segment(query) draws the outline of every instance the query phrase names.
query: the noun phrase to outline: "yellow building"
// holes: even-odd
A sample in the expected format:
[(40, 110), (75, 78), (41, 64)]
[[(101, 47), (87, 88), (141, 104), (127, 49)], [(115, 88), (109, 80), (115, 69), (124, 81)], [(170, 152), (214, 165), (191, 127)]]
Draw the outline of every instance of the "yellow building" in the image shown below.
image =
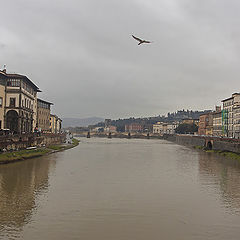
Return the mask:
[(51, 114), (50, 117), (50, 129), (51, 133), (55, 133), (56, 134), (61, 132), (62, 124), (62, 120), (56, 115)]
[(37, 99), (37, 125), (36, 127), (43, 132), (50, 132), (50, 117), (51, 105), (53, 105), (52, 103), (39, 99)]
[[(1, 128), (6, 128), (10, 130), (15, 133), (29, 133), (34, 131), (32, 130), (36, 127), (37, 121), (37, 92), (40, 92), (39, 88), (27, 77), (23, 75), (17, 74), (10, 74), (6, 72), (6, 68), (2, 71), (0, 71), (0, 104), (2, 100), (2, 105), (0, 112)], [(2, 93), (4, 88), (5, 94)]]
[(159, 135), (168, 134), (174, 134), (175, 132), (176, 127), (177, 129), (178, 124), (176, 123), (168, 123), (158, 122), (155, 124), (153, 124), (153, 133), (156, 134), (161, 134)]
[(4, 127), (4, 117), (5, 101), (5, 80), (6, 78), (0, 74), (0, 129), (3, 129)]

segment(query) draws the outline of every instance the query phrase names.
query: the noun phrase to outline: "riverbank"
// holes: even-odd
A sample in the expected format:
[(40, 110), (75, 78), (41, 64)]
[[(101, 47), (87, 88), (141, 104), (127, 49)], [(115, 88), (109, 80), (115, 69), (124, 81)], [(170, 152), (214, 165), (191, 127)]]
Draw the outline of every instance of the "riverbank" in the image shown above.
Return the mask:
[(90, 136), (94, 137), (111, 138), (146, 139), (163, 139), (172, 142), (174, 142), (180, 145), (184, 145), (196, 149), (202, 150), (206, 152), (216, 153), (225, 157), (238, 160), (240, 161), (240, 140), (238, 139), (224, 138), (220, 138), (208, 136), (204, 136), (182, 135), (170, 135), (166, 134), (162, 136), (157, 135), (153, 134), (133, 134), (131, 135), (116, 133), (110, 135), (105, 133), (99, 133), (97, 134), (93, 134)]
[(240, 162), (240, 154), (238, 153), (228, 151), (214, 150), (210, 150), (205, 148), (201, 146), (195, 146), (192, 148), (203, 151), (207, 153), (213, 153), (218, 154), (222, 156), (236, 160), (239, 160)]
[(77, 139), (73, 139), (73, 143), (71, 144), (59, 144), (51, 145), (44, 147), (34, 149), (14, 151), (12, 152), (1, 153), (0, 156), (0, 164), (6, 164), (33, 158), (44, 156), (50, 154), (57, 152), (63, 151), (69, 149), (70, 149), (79, 145), (79, 141)]

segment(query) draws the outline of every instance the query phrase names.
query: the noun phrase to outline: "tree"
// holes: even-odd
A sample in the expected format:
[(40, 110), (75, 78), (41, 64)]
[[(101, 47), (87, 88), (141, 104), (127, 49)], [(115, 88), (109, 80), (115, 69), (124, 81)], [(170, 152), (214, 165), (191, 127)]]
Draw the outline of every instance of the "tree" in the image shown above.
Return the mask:
[(192, 124), (182, 123), (184, 124), (180, 124), (176, 129), (175, 132), (180, 134), (193, 133), (198, 131), (198, 128), (196, 124)]
[(104, 128), (102, 127), (103, 128), (99, 128), (98, 131), (99, 132), (101, 133), (104, 132)]
[(124, 132), (125, 130), (125, 125), (118, 125), (117, 127), (117, 131), (120, 132)]

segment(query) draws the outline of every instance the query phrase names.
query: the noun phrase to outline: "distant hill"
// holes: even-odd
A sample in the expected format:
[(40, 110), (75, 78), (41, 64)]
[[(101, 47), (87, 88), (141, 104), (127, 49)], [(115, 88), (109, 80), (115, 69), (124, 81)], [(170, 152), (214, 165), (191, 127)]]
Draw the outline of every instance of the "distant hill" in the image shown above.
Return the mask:
[(65, 118), (61, 119), (63, 120), (63, 128), (74, 127), (87, 127), (89, 125), (94, 125), (100, 122), (104, 121), (104, 119), (103, 118), (95, 117), (91, 117), (87, 118)]

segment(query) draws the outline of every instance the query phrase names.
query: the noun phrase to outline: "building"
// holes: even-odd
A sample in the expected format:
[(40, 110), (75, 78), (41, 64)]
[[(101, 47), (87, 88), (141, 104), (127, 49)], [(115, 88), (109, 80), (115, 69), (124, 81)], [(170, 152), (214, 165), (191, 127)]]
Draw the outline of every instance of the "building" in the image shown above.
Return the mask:
[(50, 132), (56, 134), (61, 132), (62, 124), (62, 120), (56, 115), (50, 114)]
[(240, 139), (240, 103), (235, 103), (235, 105), (233, 107), (233, 137), (239, 139)]
[(7, 77), (0, 72), (0, 129), (3, 129), (4, 127), (4, 120), (5, 104), (5, 91), (6, 81)]
[(133, 123), (125, 125), (125, 132), (142, 132), (143, 130), (143, 125), (139, 123)]
[(51, 105), (53, 105), (52, 103), (42, 100), (38, 98), (37, 101), (37, 123), (36, 127), (43, 132), (50, 132), (50, 117)]
[(208, 113), (200, 115), (199, 122), (198, 135), (211, 135), (212, 137), (213, 133), (213, 113), (211, 112), (209, 113)]
[(211, 112), (212, 113), (208, 113), (208, 122), (206, 128), (206, 135), (213, 136), (213, 113)]
[(223, 106), (222, 118), (223, 130), (223, 135), (229, 137), (235, 137), (234, 134), (234, 108), (235, 110), (235, 116), (239, 115), (238, 114), (237, 109), (240, 102), (240, 93), (233, 93), (231, 97), (226, 99), (222, 100)]
[(163, 130), (163, 125), (162, 124), (164, 123), (158, 122), (155, 124), (153, 124), (153, 133), (156, 134), (161, 134), (161, 133)]
[(153, 133), (156, 134), (161, 134), (159, 135), (168, 134), (174, 134), (175, 132), (176, 127), (177, 129), (178, 124), (176, 123), (168, 123), (158, 122), (155, 124), (153, 124)]
[(194, 124), (194, 119), (189, 118), (185, 118), (182, 120), (182, 124)]
[(222, 114), (221, 107), (219, 107), (217, 106), (215, 111), (213, 113), (213, 136), (222, 136)]
[(184, 119), (183, 119), (181, 123), (184, 124), (195, 124), (197, 127), (199, 123), (199, 119), (186, 118)]
[[(2, 71), (0, 71), (0, 105), (2, 106), (0, 112), (0, 121), (1, 128), (6, 128), (15, 133), (29, 133), (34, 131), (32, 130), (36, 127), (37, 121), (37, 93), (42, 91), (26, 76), (18, 74), (10, 74), (6, 72), (6, 68)], [(5, 93), (2, 93), (4, 89)]]
[(113, 133), (116, 133), (117, 131), (117, 127), (116, 126), (108, 125), (108, 126), (104, 128), (104, 132), (111, 133), (109, 132)]
[(56, 126), (57, 128), (56, 129), (56, 133), (61, 133), (62, 125), (62, 118), (61, 120), (58, 116), (57, 118), (57, 122)]

